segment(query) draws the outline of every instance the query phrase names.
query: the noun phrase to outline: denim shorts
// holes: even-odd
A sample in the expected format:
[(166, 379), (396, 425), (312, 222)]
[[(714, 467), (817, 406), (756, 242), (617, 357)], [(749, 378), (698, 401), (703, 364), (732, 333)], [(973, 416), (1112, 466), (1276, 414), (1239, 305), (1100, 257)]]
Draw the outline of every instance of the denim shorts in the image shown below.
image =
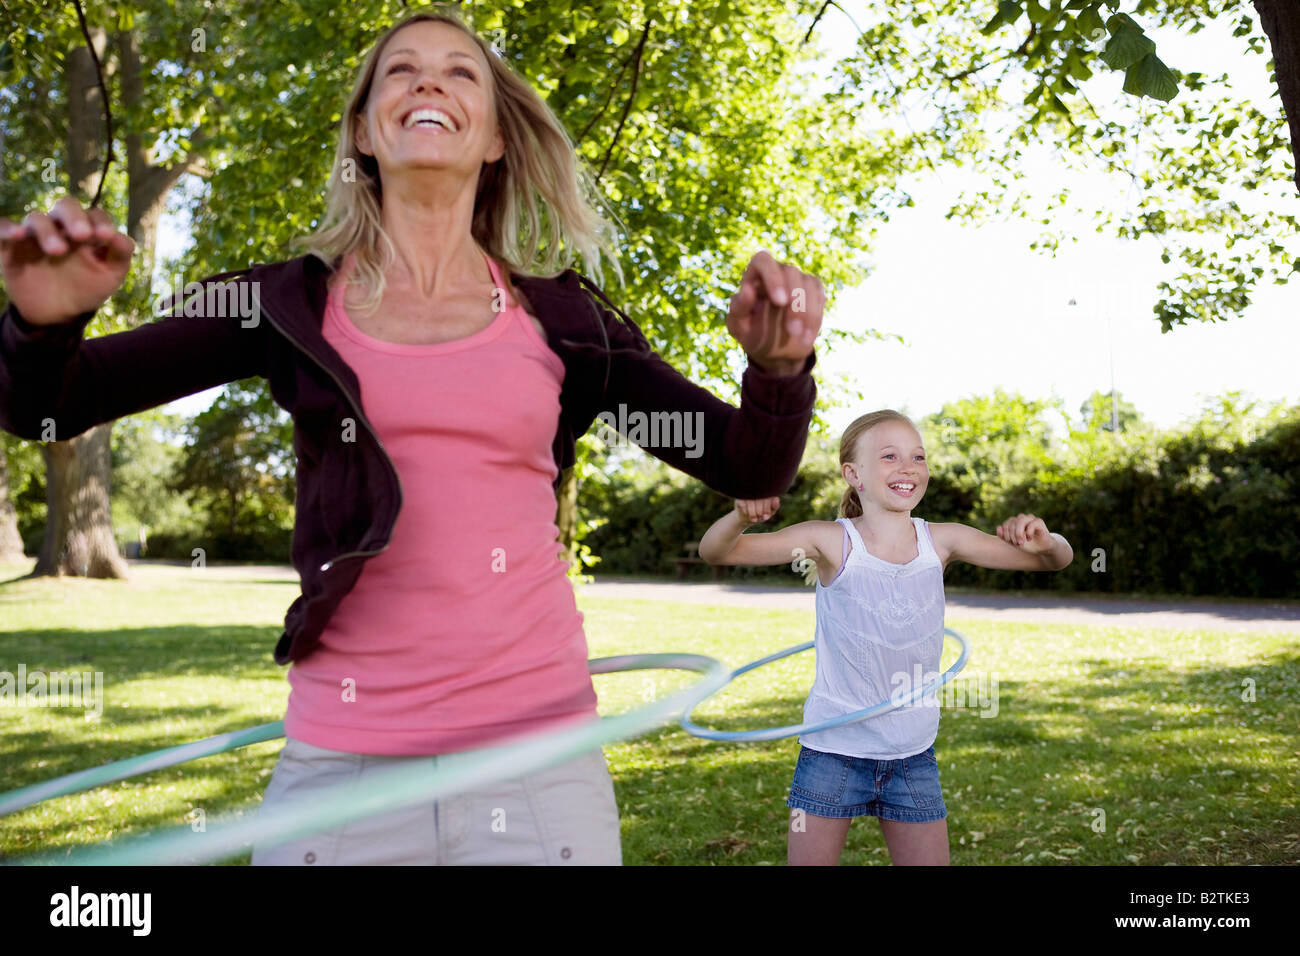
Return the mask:
[(938, 765), (933, 746), (922, 752), (902, 759), (878, 760), (817, 751), (801, 746), (786, 806), (820, 817), (838, 818), (872, 816), (897, 822), (918, 823), (945, 819), (947, 814), (941, 791)]

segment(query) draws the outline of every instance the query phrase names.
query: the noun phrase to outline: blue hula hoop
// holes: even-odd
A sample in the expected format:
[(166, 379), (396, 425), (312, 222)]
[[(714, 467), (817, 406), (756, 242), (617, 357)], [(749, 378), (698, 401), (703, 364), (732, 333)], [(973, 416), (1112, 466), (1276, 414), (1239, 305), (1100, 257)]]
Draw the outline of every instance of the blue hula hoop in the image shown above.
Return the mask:
[[(702, 727), (691, 719), (692, 712), (722, 689), (708, 691), (688, 705), (680, 720), (680, 725), (691, 734), (706, 739), (737, 742), (753, 742), (773, 740), (826, 730), (866, 719), (901, 708), (923, 697), (949, 681), (964, 668), (970, 653), (969, 642), (955, 630), (944, 627), (944, 634), (957, 639), (962, 649), (958, 660), (934, 681), (902, 698), (890, 699), (863, 709), (823, 721), (748, 731), (723, 731)], [(783, 658), (813, 648), (815, 642), (806, 642), (772, 654), (747, 664), (733, 671), (728, 679), (727, 685), (743, 674)]]
[[(438, 762), (415, 760), (381, 772), (367, 786), (344, 781), (312, 794), (309, 799), (289, 800), (246, 817), (238, 810), (208, 822), (201, 833), (182, 825), (118, 837), (97, 845), (45, 851), (7, 861), (3, 865), (57, 864), (68, 865), (169, 865), (214, 862), (241, 853), (251, 845), (271, 846), (423, 800), (437, 799), (549, 768), (609, 742), (633, 737), (672, 721), (692, 696), (722, 688), (728, 678), (725, 665), (710, 657), (685, 653), (623, 655), (588, 660), (592, 675), (644, 669), (676, 669), (696, 672), (700, 679), (686, 689), (663, 696), (641, 708), (438, 758)], [(281, 721), (84, 770), (0, 796), (9, 812), (48, 799), (266, 740), (284, 736)]]

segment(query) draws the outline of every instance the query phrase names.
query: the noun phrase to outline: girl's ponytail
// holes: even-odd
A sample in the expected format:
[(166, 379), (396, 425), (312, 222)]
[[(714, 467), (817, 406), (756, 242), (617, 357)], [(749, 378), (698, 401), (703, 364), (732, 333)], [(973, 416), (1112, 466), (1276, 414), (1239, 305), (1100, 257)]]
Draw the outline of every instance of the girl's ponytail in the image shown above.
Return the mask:
[(844, 518), (854, 518), (863, 514), (861, 503), (856, 489), (850, 487), (845, 490), (839, 508), (839, 517)]

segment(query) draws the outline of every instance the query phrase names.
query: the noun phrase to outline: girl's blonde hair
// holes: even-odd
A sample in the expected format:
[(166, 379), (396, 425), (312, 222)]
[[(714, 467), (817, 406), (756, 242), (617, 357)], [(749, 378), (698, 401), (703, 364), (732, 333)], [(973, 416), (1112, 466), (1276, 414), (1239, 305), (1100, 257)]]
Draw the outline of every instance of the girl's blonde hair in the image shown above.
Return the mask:
[(361, 309), (371, 310), (382, 300), (386, 273), (397, 253), (382, 227), (382, 185), (375, 157), (362, 154), (355, 144), (356, 123), (366, 107), (379, 57), (389, 39), (402, 29), (417, 22), (442, 22), (462, 31), (478, 45), (489, 65), (496, 118), (507, 149), (501, 160), (483, 165), (478, 181), (471, 231), (476, 242), (508, 272), (553, 276), (572, 264), (576, 254), (589, 274), (601, 283), (603, 262), (607, 260), (621, 283), (611, 220), (618, 221), (583, 164), (562, 124), (538, 94), (497, 55), (493, 48), (453, 14), (438, 7), (439, 12), (414, 14), (400, 21), (381, 36), (364, 60), (342, 115), (334, 165), (327, 187), (327, 213), (313, 234), (296, 239), (294, 244), (332, 264), (336, 258), (356, 254), (356, 278), (368, 293)]
[[(852, 461), (856, 456), (857, 444), (860, 438), (877, 425), (887, 421), (901, 421), (916, 429), (915, 424), (905, 415), (890, 408), (872, 412), (859, 417), (848, 426), (841, 439), (839, 458), (842, 473), (843, 465)], [(857, 490), (850, 484), (840, 500), (839, 517), (853, 518), (863, 514), (863, 508)]]

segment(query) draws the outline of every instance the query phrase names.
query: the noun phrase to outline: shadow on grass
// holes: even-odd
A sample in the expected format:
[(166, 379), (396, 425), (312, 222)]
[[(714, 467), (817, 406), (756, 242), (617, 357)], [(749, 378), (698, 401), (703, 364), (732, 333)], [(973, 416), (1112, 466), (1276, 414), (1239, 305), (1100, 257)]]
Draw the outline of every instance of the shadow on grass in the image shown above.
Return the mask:
[[(16, 860), (31, 854), (75, 850), (101, 841), (96, 837), (88, 838), (88, 829), (93, 822), (103, 837), (121, 837), (150, 830), (189, 824), (192, 808), (201, 808), (210, 821), (230, 812), (240, 816), (257, 809), (278, 758), (278, 750), (266, 751), (273, 741), (262, 747), (220, 754), (100, 787), (88, 792), (57, 799), (68, 801), (68, 809), (55, 816), (40, 812), (40, 805), (1, 819), (6, 844), (16, 849), (10, 855), (0, 850), (0, 860)], [(223, 862), (247, 861), (247, 852)], [(169, 793), (173, 789), (188, 791), (188, 797)]]
[[(283, 709), (258, 712), (249, 700), (234, 704), (193, 701), (173, 706), (132, 704), (128, 707), (113, 705), (113, 687), (137, 680), (215, 675), (232, 680), (284, 680), (278, 669), (265, 674), (261, 666), (217, 666), (241, 655), (230, 648), (243, 649), (244, 640), (228, 641), (227, 629), (220, 629), (223, 639), (220, 648), (197, 654), (183, 667), (123, 666), (105, 686), (103, 715), (93, 724), (57, 718), (54, 727), (6, 729), (3, 735), (3, 789), (7, 791), (153, 751), (283, 718)], [(254, 808), (260, 801), (278, 756), (279, 741), (268, 741), (252, 747), (205, 757), (36, 805), (0, 821), (9, 855), (0, 850), (0, 859), (18, 859), (30, 853), (76, 848), (106, 837), (189, 823), (190, 808), (201, 807), (209, 818)], [(248, 862), (247, 852), (226, 862)], [(103, 658), (96, 654), (94, 667), (103, 666)], [(58, 660), (41, 662), (52, 670)], [(167, 731), (181, 721), (189, 726)]]
[(92, 670), (103, 670), (106, 687), (114, 681), (184, 675), (244, 678), (283, 674), (286, 669), (274, 663), (273, 650), (282, 630), (277, 628), (232, 625), (228, 626), (180, 626), (102, 630), (47, 629), (0, 633), (0, 645), (7, 668), (16, 668), (21, 661), (28, 670), (69, 670), (72, 664), (93, 664)]
[[(256, 685), (246, 685), (237, 701), (222, 702), (219, 687), (209, 693), (191, 690), (175, 705), (141, 703), (130, 689), (134, 682), (219, 679), (223, 682), (267, 682), (274, 694), (282, 693), (285, 673), (269, 656), (279, 632), (266, 627), (180, 627), (92, 631), (46, 630), (4, 635), (0, 640), (6, 667), (14, 674), (21, 662), (27, 671), (102, 672), (102, 713), (96, 721), (84, 721), (81, 708), (24, 708), (17, 726), (5, 721), (0, 741), (5, 767), (0, 787), (7, 791), (142, 754), (284, 718), (283, 710), (268, 711), (256, 709)], [(202, 759), (199, 763), (160, 770), (108, 787), (146, 787), (167, 775), (171, 780), (188, 773), (187, 768), (229, 767), (228, 785), (211, 805), (236, 806), (260, 794), (264, 781), (255, 775), (245, 780), (247, 754), (242, 751)], [(22, 834), (25, 829), (9, 817), (0, 822), (8, 834)], [(139, 824), (162, 818), (142, 813)], [(168, 732), (166, 726), (182, 722), (189, 726)], [(263, 759), (273, 765), (274, 754)]]
[[(996, 716), (981, 717), (975, 709), (946, 708), (936, 740), (954, 863), (1211, 864), (1300, 862), (1300, 653), (1288, 650), (1256, 663), (1200, 669), (1144, 659), (1121, 666), (1097, 658), (1076, 661), (1085, 674), (998, 683)], [(284, 671), (269, 658), (278, 629), (247, 627), (174, 627), (110, 631), (37, 630), (1, 637), (7, 667), (100, 670), (105, 674), (105, 711), (98, 724), (5, 731), (5, 790), (146, 752), (280, 718), (282, 713), (250, 717), (251, 706), (191, 700), (177, 706), (116, 706), (111, 688), (137, 681), (186, 678), (282, 682)], [(727, 864), (784, 863), (787, 811), (784, 802), (798, 751), (796, 740), (736, 745), (692, 737), (674, 725), (607, 748), (623, 820), (626, 863)], [(166, 781), (211, 784), (201, 803), (211, 815), (257, 804), (276, 759), (267, 749), (219, 755), (111, 786), (123, 827), (136, 831), (185, 821), (144, 791)], [(706, 726), (737, 731), (800, 721), (804, 691), (730, 702), (728, 716), (695, 715)], [(10, 846), (45, 848), (74, 843), (70, 810), (54, 819), (24, 816), (1, 821)], [(883, 843), (876, 823), (859, 821), (850, 830), (845, 863), (884, 863)], [(180, 737), (154, 730), (127, 741), (104, 740), (105, 729), (161, 724), (170, 719), (202, 720), (204, 732)]]
[[(1083, 661), (1088, 675), (1044, 682), (1000, 681), (997, 716), (981, 717), (975, 709), (944, 708), (936, 745), (945, 797), (954, 864), (1071, 863), (1118, 865), (1292, 863), (1300, 861), (1300, 812), (1296, 782), (1300, 774), (1300, 653), (1281, 653), (1262, 663), (1192, 670), (1147, 661), (1121, 669), (1100, 661)], [(794, 740), (746, 744), (708, 741), (672, 728), (608, 749), (623, 820), (625, 863), (784, 863), (788, 811), (785, 804), (799, 746)], [(735, 706), (732, 717), (695, 719), (717, 730), (742, 730), (798, 722), (802, 698), (770, 696)], [(884, 843), (875, 820), (851, 826), (844, 863), (885, 863)], [(1242, 700), (1246, 678), (1254, 682), (1255, 700)]]

